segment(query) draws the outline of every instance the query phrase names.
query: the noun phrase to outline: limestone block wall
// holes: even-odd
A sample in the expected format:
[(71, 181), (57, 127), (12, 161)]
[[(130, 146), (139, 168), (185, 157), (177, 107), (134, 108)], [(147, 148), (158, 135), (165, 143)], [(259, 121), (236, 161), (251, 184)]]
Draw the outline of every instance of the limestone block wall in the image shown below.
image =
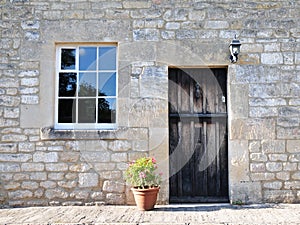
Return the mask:
[[(0, 205), (19, 206), (30, 205), (76, 205), (101, 203), (114, 204), (132, 203), (132, 198), (123, 180), (123, 173), (129, 161), (145, 155), (156, 156), (160, 169), (165, 174), (159, 198), (160, 203), (168, 203), (168, 66), (185, 67), (228, 67), (228, 137), (230, 202), (300, 202), (300, 74), (300, 5), (298, 0), (249, 1), (217, 0), (111, 0), (107, 1), (89, 0), (0, 0)], [(56, 55), (56, 45), (63, 43), (108, 43), (118, 43), (118, 128), (114, 130), (57, 130), (53, 128), (55, 115)], [(236, 33), (242, 44), (238, 64), (230, 64), (228, 46)]]

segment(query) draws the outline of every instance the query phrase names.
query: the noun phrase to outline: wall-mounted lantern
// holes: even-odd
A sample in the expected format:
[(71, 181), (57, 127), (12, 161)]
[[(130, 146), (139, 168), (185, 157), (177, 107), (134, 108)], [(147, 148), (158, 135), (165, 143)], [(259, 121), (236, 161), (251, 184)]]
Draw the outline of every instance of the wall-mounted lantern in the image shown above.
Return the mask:
[(229, 47), (231, 55), (230, 56), (231, 63), (236, 63), (238, 59), (238, 55), (240, 52), (240, 48), (241, 44), (239, 40), (235, 38), (237, 37), (235, 35), (235, 37), (231, 42)]

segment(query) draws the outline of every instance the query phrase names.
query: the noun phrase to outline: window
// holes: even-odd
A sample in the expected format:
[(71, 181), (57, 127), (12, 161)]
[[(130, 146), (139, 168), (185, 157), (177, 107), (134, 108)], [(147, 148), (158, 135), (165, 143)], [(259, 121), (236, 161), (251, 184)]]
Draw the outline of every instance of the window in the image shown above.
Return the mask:
[(57, 74), (56, 121), (55, 128), (60, 129), (87, 129), (110, 128), (115, 128), (116, 124), (117, 82), (117, 50), (116, 45), (101, 45), (97, 46), (85, 45), (79, 46), (58, 46), (57, 51)]

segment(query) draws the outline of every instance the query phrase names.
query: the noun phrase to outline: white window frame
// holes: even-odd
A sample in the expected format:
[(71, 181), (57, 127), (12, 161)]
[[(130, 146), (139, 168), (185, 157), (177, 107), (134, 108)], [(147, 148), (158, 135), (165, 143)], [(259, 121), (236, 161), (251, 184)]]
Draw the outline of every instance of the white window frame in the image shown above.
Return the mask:
[[(117, 129), (118, 119), (118, 45), (115, 43), (100, 43), (96, 44), (56, 44), (56, 63), (55, 94), (55, 121), (54, 128), (60, 130), (106, 130)], [(98, 69), (98, 59), (97, 63), (95, 72), (98, 74), (100, 72), (116, 72), (116, 96), (112, 98), (116, 98), (115, 109), (116, 107), (115, 117), (115, 123), (78, 123), (77, 118), (75, 123), (58, 123), (58, 109), (59, 97), (59, 75), (61, 72), (70, 73), (76, 73), (79, 77), (79, 47), (97, 47), (97, 58), (98, 56), (99, 47), (116, 47), (116, 70), (102, 70), (102, 71)], [(76, 49), (75, 66), (75, 70), (61, 70), (61, 49)], [(98, 86), (98, 76), (97, 74), (96, 83)], [(97, 120), (98, 113), (96, 113), (96, 122)], [(78, 103), (78, 96), (77, 94), (76, 99)], [(78, 108), (78, 104), (76, 104), (77, 110)], [(78, 82), (77, 83), (77, 91), (78, 89)], [(76, 118), (78, 115), (76, 112)], [(78, 81), (78, 76), (76, 80)], [(105, 97), (108, 98), (110, 97)]]

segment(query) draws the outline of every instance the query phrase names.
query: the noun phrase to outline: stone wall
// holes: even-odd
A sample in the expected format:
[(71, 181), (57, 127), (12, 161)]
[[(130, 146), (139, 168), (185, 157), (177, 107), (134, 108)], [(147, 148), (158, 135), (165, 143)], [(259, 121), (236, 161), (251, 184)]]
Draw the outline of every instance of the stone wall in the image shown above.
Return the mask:
[[(228, 66), (229, 168), (230, 202), (300, 202), (300, 97), (300, 29), (299, 18), (300, 6), (297, 0), (250, 1), (216, 0), (111, 0), (107, 1), (87, 0), (0, 0), (0, 140), (0, 204), (13, 206), (26, 205), (64, 205), (105, 203), (116, 204), (132, 203), (132, 198), (123, 180), (123, 173), (128, 161), (143, 155), (153, 155), (158, 159), (159, 167), (165, 178), (159, 198), (161, 203), (168, 203), (168, 66), (197, 67)], [(58, 131), (53, 129), (55, 109), (55, 77), (56, 43), (102, 43), (106, 42), (118, 43), (119, 58), (118, 97), (118, 129), (110, 131)], [(237, 65), (230, 64), (228, 46), (236, 33), (242, 44), (241, 53)]]

